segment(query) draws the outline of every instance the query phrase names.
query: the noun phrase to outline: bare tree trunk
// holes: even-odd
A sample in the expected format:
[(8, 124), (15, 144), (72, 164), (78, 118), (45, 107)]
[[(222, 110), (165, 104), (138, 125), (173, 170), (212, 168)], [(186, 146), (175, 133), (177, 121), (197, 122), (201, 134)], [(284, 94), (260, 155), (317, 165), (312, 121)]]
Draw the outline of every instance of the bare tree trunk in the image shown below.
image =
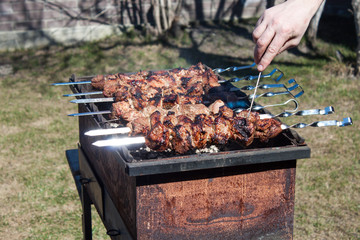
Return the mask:
[(155, 22), (155, 26), (158, 35), (164, 34), (167, 31), (171, 31), (178, 28), (182, 6), (183, 1), (181, 0), (174, 1), (168, 0), (151, 0), (151, 2), (153, 10), (153, 14)]
[(319, 23), (322, 15), (326, 0), (324, 0), (320, 6), (316, 13), (310, 22), (307, 32), (307, 37), (311, 48), (315, 49), (315, 44), (317, 39), (317, 35)]
[(160, 16), (160, 11), (159, 0), (151, 0), (151, 2), (153, 9), (153, 13), (155, 22), (155, 26), (158, 34), (162, 33), (162, 30)]
[(360, 0), (352, 0), (352, 5), (354, 13), (354, 18), (356, 30), (357, 40), (357, 46), (356, 55), (357, 53), (356, 62), (355, 75), (359, 75), (360, 71)]

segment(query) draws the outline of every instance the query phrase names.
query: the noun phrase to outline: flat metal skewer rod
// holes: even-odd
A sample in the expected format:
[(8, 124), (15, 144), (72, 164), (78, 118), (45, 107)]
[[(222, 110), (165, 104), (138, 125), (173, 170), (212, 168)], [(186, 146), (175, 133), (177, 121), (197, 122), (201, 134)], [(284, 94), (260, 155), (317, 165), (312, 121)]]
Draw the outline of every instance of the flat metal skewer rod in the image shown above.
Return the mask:
[(71, 82), (54, 83), (50, 85), (56, 86), (60, 86), (73, 85), (78, 85), (87, 84), (91, 84), (91, 81), (85, 81), (73, 82), (69, 81)]
[(93, 143), (94, 146), (101, 147), (114, 146), (112, 147), (128, 145), (145, 143), (145, 138), (143, 137), (125, 137), (123, 138), (117, 138), (105, 140), (100, 140)]
[[(318, 109), (303, 110), (295, 113), (284, 112), (280, 114), (276, 115), (266, 114), (259, 114), (260, 119), (266, 119), (278, 117), (289, 117), (295, 115), (299, 116), (314, 115), (325, 115), (330, 114), (334, 112), (333, 107), (330, 106), (323, 109), (324, 110)], [(120, 127), (118, 128), (98, 129), (85, 132), (84, 135), (89, 136), (114, 135), (115, 134), (125, 134), (130, 132), (132, 130), (128, 127)]]
[[(93, 144), (94, 146), (103, 147), (115, 147), (128, 145), (135, 144), (140, 144), (145, 143), (145, 137), (123, 137), (119, 138), (115, 138), (106, 140), (99, 140), (94, 142)], [(343, 119), (343, 121), (332, 120), (328, 121), (319, 121), (308, 124), (302, 123), (295, 124), (290, 126), (285, 124), (281, 124), (281, 129), (295, 128), (316, 127), (320, 127), (335, 126), (342, 127), (352, 125), (352, 119), (349, 117)]]
[[(274, 97), (274, 96), (290, 94), (292, 97), (297, 98), (303, 94), (303, 92), (301, 92), (295, 95), (292, 92), (288, 91), (282, 91), (280, 92), (268, 92), (257, 95), (252, 94), (243, 97), (239, 97), (238, 100), (245, 99), (254, 99), (262, 97)], [(107, 98), (103, 97), (105, 98), (92, 98), (80, 99), (76, 99), (69, 101), (72, 103), (80, 104), (80, 103), (84, 104), (89, 103), (111, 102), (115, 102), (115, 98)]]
[(106, 110), (104, 111), (90, 112), (78, 113), (68, 114), (68, 116), (78, 117), (81, 116), (85, 116), (98, 115), (107, 114), (111, 114), (111, 111), (110, 110)]
[(80, 104), (81, 103), (85, 104), (88, 103), (92, 103), (109, 102), (115, 102), (115, 98), (107, 98), (103, 97), (105, 98), (92, 98), (80, 99), (76, 99), (69, 101), (72, 103)]
[(333, 107), (332, 106), (328, 106), (323, 109), (315, 109), (303, 110), (296, 112), (288, 112), (286, 111), (276, 115), (270, 114), (260, 114), (260, 119), (273, 118), (279, 117), (286, 118), (292, 116), (300, 116), (319, 115), (326, 115), (331, 114), (335, 112)]
[[(256, 96), (256, 93), (258, 86), (262, 71), (261, 73), (260, 71), (258, 77), (254, 91), (254, 94), (252, 95)], [(249, 112), (248, 113), (247, 118), (249, 118), (253, 105), (254, 101), (255, 98), (252, 98), (251, 104), (249, 108)]]
[(101, 94), (102, 96), (103, 92), (104, 91), (96, 91), (92, 92), (84, 92), (78, 93), (68, 94), (64, 94), (63, 97), (75, 97), (82, 96), (93, 95), (97, 95)]
[(217, 68), (213, 69), (214, 72), (219, 73), (225, 72), (228, 71), (235, 71), (251, 68), (255, 66), (256, 66), (255, 62), (250, 65), (235, 67), (235, 66), (224, 68)]
[[(240, 66), (236, 67), (236, 66), (225, 68), (226, 69), (220, 68), (216, 68), (212, 70), (217, 73), (221, 73), (227, 71), (236, 71), (251, 68), (255, 66), (256, 65), (254, 62), (253, 64), (244, 66)], [(75, 82), (69, 81), (70, 82), (53, 83), (50, 85), (57, 86), (75, 85), (86, 84), (91, 84), (91, 81), (79, 81)]]
[(100, 136), (105, 135), (122, 134), (128, 133), (132, 130), (128, 127), (119, 127), (121, 128), (117, 128), (101, 129), (91, 130), (84, 133), (84, 135), (89, 136)]
[[(232, 82), (232, 83), (242, 81), (251, 81), (257, 79), (258, 75), (249, 75), (247, 76), (241, 77), (237, 77), (229, 79), (220, 80), (218, 81), (219, 83)], [(260, 77), (263, 78), (268, 78), (272, 77), (275, 73), (279, 73), (279, 76), (273, 77), (273, 80), (276, 82), (280, 81), (280, 79), (284, 76), (283, 72), (278, 69), (274, 68), (269, 74), (264, 74)]]

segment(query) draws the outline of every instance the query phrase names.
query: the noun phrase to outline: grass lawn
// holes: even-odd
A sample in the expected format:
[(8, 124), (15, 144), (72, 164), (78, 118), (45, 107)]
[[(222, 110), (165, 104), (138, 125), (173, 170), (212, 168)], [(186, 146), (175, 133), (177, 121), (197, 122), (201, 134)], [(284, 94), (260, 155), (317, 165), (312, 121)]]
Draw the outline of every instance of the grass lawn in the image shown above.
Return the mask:
[[(70, 92), (69, 87), (53, 87), (50, 83), (67, 81), (74, 72), (77, 76), (156, 69), (165, 69), (182, 66), (187, 67), (200, 61), (213, 68), (251, 64), (253, 44), (251, 38), (253, 24), (243, 23), (234, 26), (222, 25), (201, 26), (194, 29), (187, 29), (181, 38), (158, 42), (146, 37), (138, 37), (134, 32), (130, 31), (122, 36), (114, 37), (98, 42), (84, 44), (74, 47), (57, 46), (45, 48), (0, 53), (0, 64), (9, 67), (12, 73), (0, 75), (0, 100), (2, 104), (0, 111), (0, 239), (81, 239), (81, 207), (72, 177), (65, 158), (65, 150), (75, 148), (78, 141), (78, 119), (65, 116), (77, 111), (77, 106), (61, 95)], [(298, 161), (296, 178), (294, 239), (360, 239), (360, 153), (360, 110), (360, 79), (353, 78), (350, 64), (355, 61), (354, 44), (340, 41), (330, 42), (326, 39), (319, 39), (316, 53), (305, 51), (303, 47), (279, 55), (265, 73), (276, 67), (285, 73), (285, 79), (295, 78), (306, 92), (299, 100), (300, 109), (322, 108), (333, 105), (335, 113), (328, 116), (296, 117), (283, 122), (288, 123), (303, 122), (307, 123), (320, 120), (340, 120), (344, 117), (352, 117), (354, 124), (348, 127), (308, 128), (298, 130), (312, 150), (311, 158)], [(93, 229), (94, 239), (108, 239), (101, 222), (94, 213)], [(336, 59), (335, 50), (340, 50), (345, 57), (342, 62)], [(259, 103), (264, 104), (272, 100), (262, 98)], [(276, 114), (279, 109), (271, 109)], [(253, 85), (250, 81), (245, 85)]]

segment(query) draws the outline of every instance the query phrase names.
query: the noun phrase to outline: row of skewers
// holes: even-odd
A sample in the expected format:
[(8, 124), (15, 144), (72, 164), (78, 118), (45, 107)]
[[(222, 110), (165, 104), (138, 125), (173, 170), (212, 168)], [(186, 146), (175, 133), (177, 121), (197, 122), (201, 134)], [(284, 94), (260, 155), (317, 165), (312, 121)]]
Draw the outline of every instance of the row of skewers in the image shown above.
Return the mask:
[[(245, 147), (250, 145), (256, 139), (265, 142), (281, 133), (283, 129), (292, 128), (301, 128), (309, 126), (345, 126), (353, 123), (349, 117), (340, 122), (336, 121), (324, 121), (307, 124), (300, 123), (290, 126), (281, 123), (274, 117), (286, 117), (297, 115), (331, 114), (334, 108), (328, 107), (323, 110), (318, 109), (306, 110), (295, 112), (285, 112), (277, 115), (261, 114), (243, 109), (233, 110), (231, 102), (226, 105), (223, 101), (218, 100), (210, 104), (204, 98), (212, 89), (220, 87), (223, 82), (212, 70), (200, 63), (187, 69), (179, 68), (163, 71), (142, 71), (132, 74), (99, 75), (91, 79), (92, 87), (99, 90), (96, 94), (102, 93), (104, 98), (92, 98), (78, 99), (72, 102), (80, 103), (101, 102), (113, 102), (110, 110), (83, 114), (109, 114), (111, 119), (115, 119), (126, 124), (126, 127), (111, 129), (101, 129), (88, 132), (87, 135), (127, 134), (131, 137), (98, 141), (93, 144), (99, 146), (119, 145), (133, 143), (144, 143), (154, 151), (166, 151), (170, 149), (175, 152), (182, 154), (196, 149), (200, 149), (212, 145), (225, 145), (230, 141), (235, 142)], [(269, 97), (284, 94), (290, 94), (297, 107), (297, 103), (294, 99), (304, 94), (302, 88), (292, 79), (287, 82), (293, 86), (288, 87), (284, 84), (263, 84), (258, 87), (264, 89), (282, 87), (285, 91), (274, 93), (270, 92), (262, 95), (250, 95), (245, 98), (250, 99), (264, 96)], [(92, 92), (67, 95), (79, 97), (92, 94)], [(241, 90), (253, 90), (254, 86), (244, 86)], [(255, 106), (254, 109), (261, 110), (262, 106)], [(238, 77), (229, 81), (239, 81)], [(263, 77), (271, 77), (271, 73)], [(249, 80), (250, 76), (242, 79)], [(81, 113), (72, 115), (81, 116)], [(221, 72), (218, 68), (215, 72)], [(298, 94), (292, 94), (296, 90)], [(275, 80), (279, 81), (279, 77)]]

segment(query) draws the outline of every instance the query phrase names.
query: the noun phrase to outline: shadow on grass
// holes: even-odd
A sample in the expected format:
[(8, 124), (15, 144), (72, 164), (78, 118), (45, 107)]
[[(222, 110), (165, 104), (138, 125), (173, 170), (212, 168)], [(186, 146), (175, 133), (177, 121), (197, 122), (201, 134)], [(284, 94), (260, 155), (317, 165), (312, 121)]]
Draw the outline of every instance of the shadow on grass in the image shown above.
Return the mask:
[[(185, 44), (179, 44), (179, 40), (172, 37), (164, 37), (159, 39), (155, 39), (145, 35), (142, 29), (125, 32), (123, 36), (109, 38), (102, 41), (66, 46), (47, 47), (39, 49), (33, 49), (13, 52), (8, 54), (11, 57), (0, 57), (1, 61), (13, 65), (14, 73), (20, 70), (35, 70), (32, 74), (41, 75), (44, 71), (53, 74), (60, 73), (71, 68), (79, 67), (85, 69), (93, 69), (97, 71), (101, 71), (105, 70), (107, 62), (111, 62), (112, 57), (123, 54), (126, 59), (126, 53), (119, 52), (118, 48), (130, 46), (139, 48), (156, 45), (161, 45), (166, 48), (179, 52), (179, 57), (184, 59), (190, 65), (199, 62), (205, 63), (211, 67), (223, 67), (247, 65), (253, 63), (253, 56), (248, 54), (238, 57), (233, 57), (225, 51), (206, 51), (201, 50), (207, 39), (214, 34), (232, 35), (232, 38), (223, 38), (221, 46), (233, 46), (243, 48), (244, 46), (233, 40), (238, 38), (246, 42), (245, 47), (253, 47), (249, 43), (252, 38), (250, 29), (252, 29), (255, 21), (251, 20), (237, 24), (233, 24), (221, 22), (215, 23), (204, 23), (198, 24), (185, 31), (186, 35)], [(349, 23), (343, 28), (339, 27), (335, 30), (324, 22), (341, 22), (337, 19), (330, 20), (326, 18), (321, 23), (319, 27), (319, 39), (323, 38), (327, 41), (343, 44), (352, 48), (354, 47), (355, 31), (348, 31), (355, 26)], [(299, 48), (295, 48), (288, 51), (296, 57), (301, 57), (311, 61), (279, 61), (275, 58), (272, 65), (279, 64), (289, 66), (304, 67), (312, 65), (317, 60), (330, 60), (329, 56), (316, 49), (304, 52), (299, 50)], [(345, 35), (341, 35), (343, 31), (347, 31)], [(346, 59), (346, 61), (352, 61), (353, 59)], [(336, 35), (335, 32), (341, 32)]]

